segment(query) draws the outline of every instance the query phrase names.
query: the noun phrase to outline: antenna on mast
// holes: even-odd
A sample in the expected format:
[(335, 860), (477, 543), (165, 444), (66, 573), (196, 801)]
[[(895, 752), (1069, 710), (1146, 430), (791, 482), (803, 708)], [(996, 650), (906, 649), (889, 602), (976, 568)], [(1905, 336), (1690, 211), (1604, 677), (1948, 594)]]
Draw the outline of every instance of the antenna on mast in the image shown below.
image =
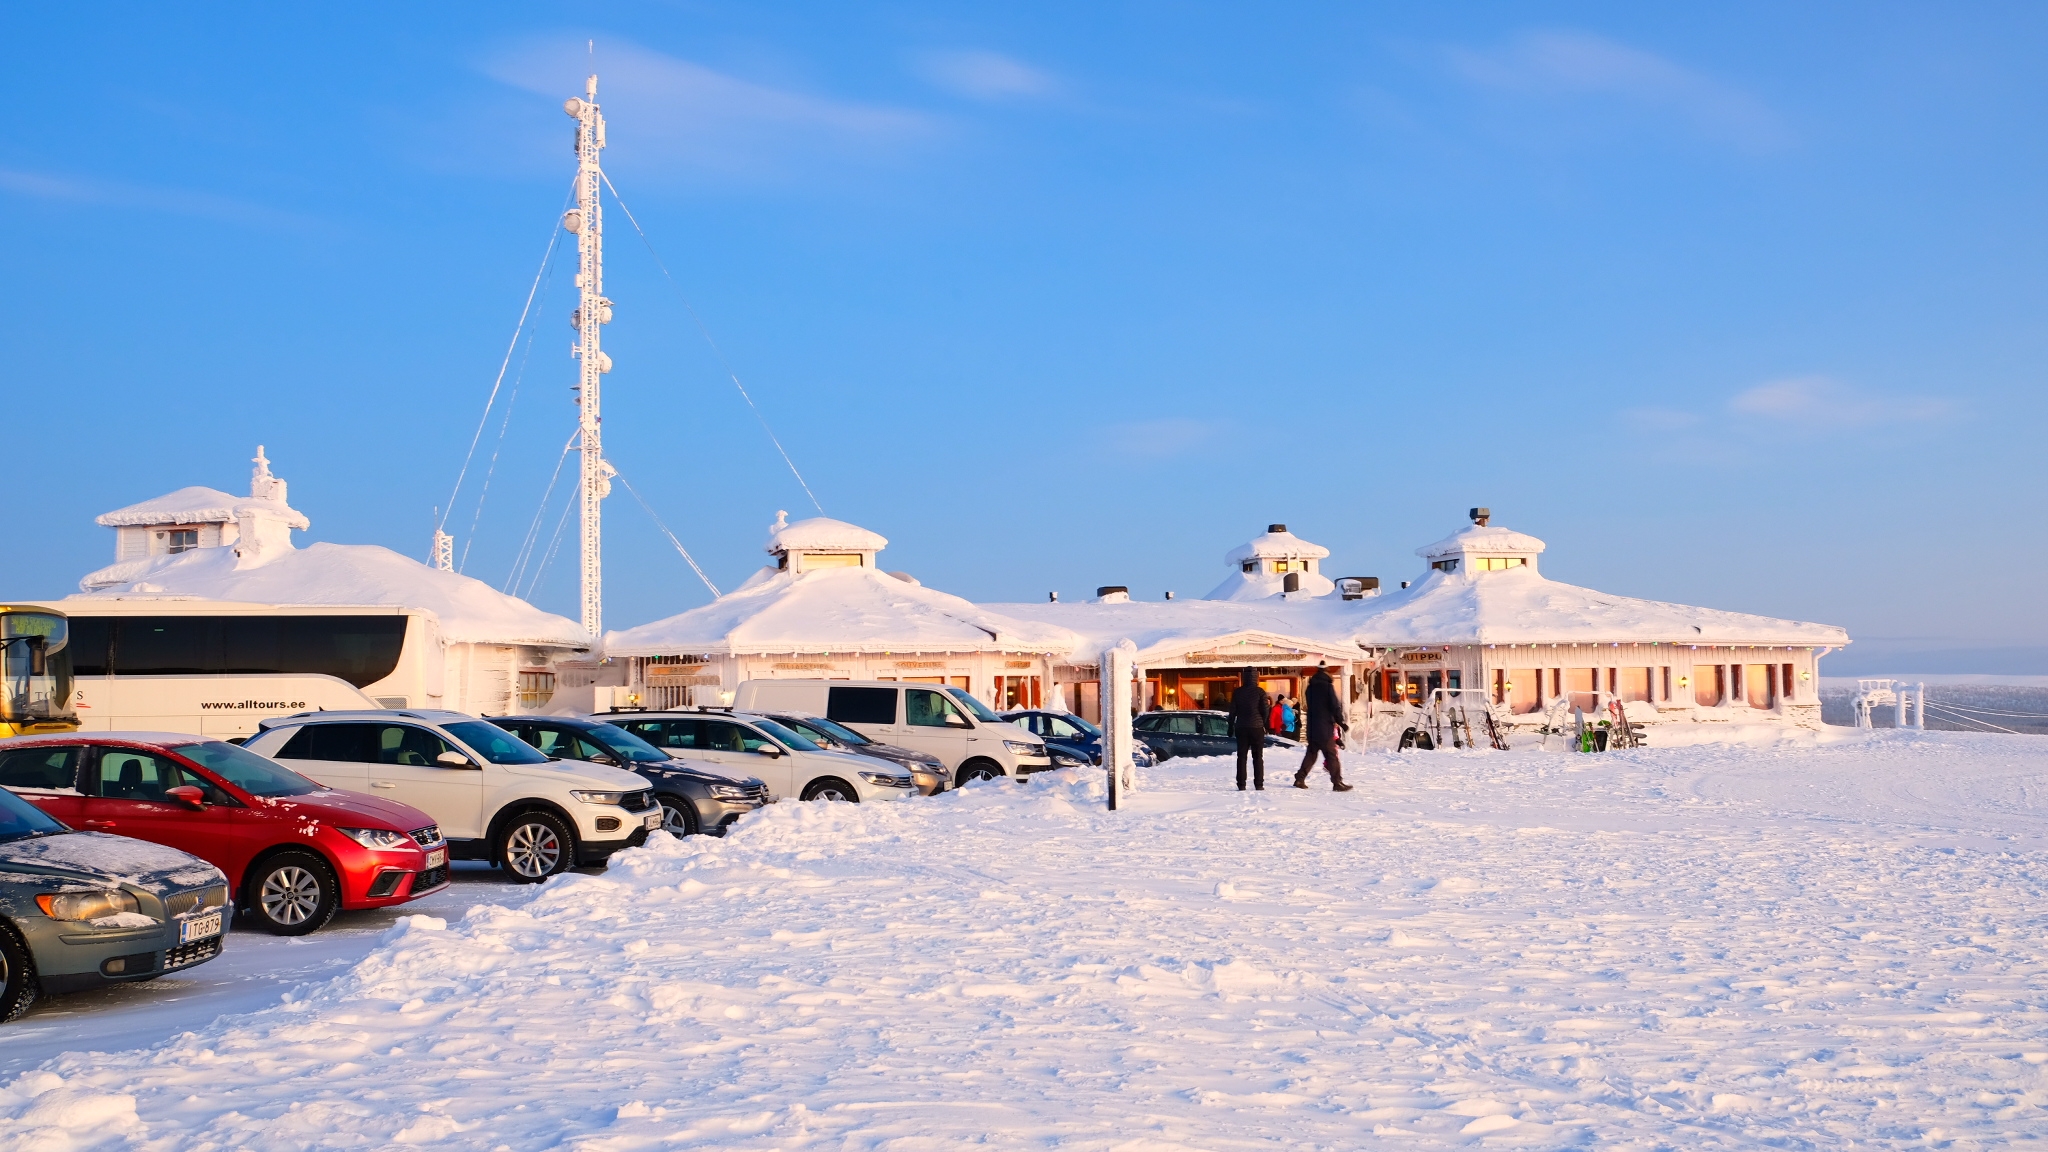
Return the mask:
[(609, 494), (614, 471), (602, 458), (600, 378), (612, 368), (611, 358), (601, 351), (601, 328), (611, 320), (611, 302), (602, 295), (602, 225), (599, 195), (602, 179), (598, 155), (605, 145), (605, 125), (596, 101), (598, 78), (593, 73), (587, 78), (584, 99), (572, 97), (564, 102), (564, 112), (578, 121), (576, 143), (578, 160), (577, 207), (565, 215), (563, 226), (578, 237), (579, 264), (575, 282), (579, 292), (579, 306), (570, 319), (580, 335), (571, 352), (579, 361), (578, 407), (581, 456), (581, 590), (583, 627), (592, 638), (602, 634), (601, 501)]

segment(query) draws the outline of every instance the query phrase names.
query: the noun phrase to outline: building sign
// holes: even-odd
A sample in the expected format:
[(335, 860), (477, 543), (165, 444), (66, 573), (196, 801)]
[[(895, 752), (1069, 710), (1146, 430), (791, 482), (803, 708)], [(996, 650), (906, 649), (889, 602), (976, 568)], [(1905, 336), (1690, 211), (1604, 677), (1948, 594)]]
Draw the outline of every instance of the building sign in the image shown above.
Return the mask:
[(1033, 661), (1023, 660), (1012, 660), (1006, 662), (1005, 667), (1011, 669), (1030, 669), (1035, 666)]
[(896, 661), (893, 666), (900, 669), (942, 669), (948, 666), (946, 661)]
[(1403, 663), (1422, 663), (1441, 662), (1444, 654), (1434, 651), (1416, 651), (1403, 653), (1400, 658)]
[[(706, 666), (702, 664), (649, 664), (643, 668), (645, 683), (650, 686), (669, 686), (702, 683), (701, 675)], [(715, 675), (711, 681), (717, 681)]]
[(829, 662), (775, 662), (770, 666), (776, 670), (806, 670), (829, 671), (837, 670), (837, 666)]

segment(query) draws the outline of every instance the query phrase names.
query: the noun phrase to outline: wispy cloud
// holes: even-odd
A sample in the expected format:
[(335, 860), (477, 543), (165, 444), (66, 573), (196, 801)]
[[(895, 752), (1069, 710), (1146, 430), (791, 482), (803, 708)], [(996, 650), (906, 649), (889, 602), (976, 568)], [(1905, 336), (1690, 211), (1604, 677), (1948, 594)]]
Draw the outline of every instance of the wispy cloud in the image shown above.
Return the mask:
[[(943, 128), (939, 118), (918, 110), (829, 96), (743, 78), (699, 63), (618, 41), (605, 41), (599, 54), (600, 100), (611, 126), (611, 148), (640, 162), (666, 160), (713, 172), (758, 174), (799, 168), (820, 155), (865, 159), (930, 138)], [(562, 38), (524, 41), (497, 52), (482, 62), (483, 72), (513, 87), (553, 97), (580, 95), (589, 70), (584, 41)]]
[(1009, 56), (988, 50), (957, 49), (931, 51), (920, 54), (915, 60), (917, 73), (942, 90), (973, 99), (991, 101), (1044, 98), (1058, 94), (1063, 86), (1056, 76)]
[(1920, 422), (1949, 416), (1956, 410), (1951, 402), (1935, 397), (1882, 395), (1857, 389), (1827, 376), (1803, 376), (1763, 383), (1733, 396), (1727, 407), (1737, 415), (1802, 428), (1819, 430)]
[(1448, 53), (1452, 72), (1471, 84), (1491, 90), (1533, 98), (1602, 98), (1654, 109), (1681, 118), (1702, 134), (1753, 151), (1775, 150), (1792, 144), (1794, 135), (1783, 119), (1760, 99), (1738, 87), (1651, 52), (1590, 33), (1567, 31), (1538, 31), (1525, 34), (1508, 45), (1492, 49), (1454, 48)]
[(1132, 457), (1159, 459), (1177, 456), (1203, 446), (1216, 437), (1220, 430), (1216, 422), (1183, 417), (1162, 417), (1102, 426), (1097, 433), (1102, 446)]
[(203, 218), (271, 228), (298, 227), (312, 222), (309, 217), (229, 197), (202, 192), (13, 169), (0, 169), (0, 191), (40, 199), (83, 205), (101, 205)]

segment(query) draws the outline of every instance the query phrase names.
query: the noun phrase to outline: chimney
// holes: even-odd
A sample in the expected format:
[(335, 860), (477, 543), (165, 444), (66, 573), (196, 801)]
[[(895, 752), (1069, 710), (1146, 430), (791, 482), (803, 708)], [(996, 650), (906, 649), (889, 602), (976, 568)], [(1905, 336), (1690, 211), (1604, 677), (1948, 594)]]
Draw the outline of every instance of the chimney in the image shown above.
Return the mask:
[(1469, 516), (1476, 525), (1482, 527), (1487, 526), (1490, 516), (1490, 508), (1482, 507), (1475, 507), (1469, 510)]
[(1271, 534), (1280, 534), (1288, 532), (1287, 525), (1283, 524), (1269, 524), (1266, 531)]

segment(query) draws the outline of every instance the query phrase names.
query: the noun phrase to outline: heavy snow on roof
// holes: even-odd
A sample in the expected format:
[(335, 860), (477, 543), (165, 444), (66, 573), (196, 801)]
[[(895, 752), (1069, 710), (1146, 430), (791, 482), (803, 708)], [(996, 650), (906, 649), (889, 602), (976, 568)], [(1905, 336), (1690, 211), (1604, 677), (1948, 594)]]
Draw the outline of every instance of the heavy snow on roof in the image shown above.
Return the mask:
[(1488, 526), (1474, 524), (1444, 539), (1416, 550), (1415, 554), (1431, 561), (1465, 552), (1540, 553), (1547, 547), (1541, 539), (1500, 526)]
[(1072, 656), (1087, 662), (1118, 640), (1129, 637), (1143, 652), (1196, 644), (1207, 639), (1246, 631), (1333, 651), (1355, 648), (1517, 643), (1656, 643), (1842, 646), (1849, 640), (1840, 627), (1618, 596), (1550, 580), (1531, 569), (1465, 574), (1432, 573), (1411, 588), (1350, 602), (1334, 596), (1262, 599), (1249, 601), (1193, 600), (1161, 602), (991, 605), (1007, 615), (1056, 624), (1082, 637)]
[(224, 523), (237, 520), (237, 511), (245, 508), (265, 511), (299, 529), (307, 529), (311, 522), (303, 515), (280, 501), (233, 495), (206, 486), (192, 486), (102, 514), (95, 519), (98, 524), (113, 527), (170, 524)]
[(1378, 646), (1517, 643), (1627, 643), (1754, 644), (1840, 646), (1849, 640), (1840, 627), (1619, 596), (1550, 580), (1531, 569), (1468, 573), (1433, 572), (1411, 588), (1351, 603), (1367, 610), (1351, 634), (1362, 644)]
[(949, 594), (914, 584), (865, 566), (795, 573), (763, 568), (741, 588), (705, 606), (641, 626), (607, 633), (604, 650), (610, 656), (652, 656), (694, 653), (945, 652), (998, 651), (1028, 653), (1066, 653), (1079, 639), (1065, 629), (1007, 616)]
[(795, 550), (812, 551), (879, 551), (887, 546), (887, 539), (867, 529), (842, 521), (825, 517), (814, 517), (793, 523), (781, 524), (773, 529), (764, 549), (771, 553)]
[(579, 648), (592, 646), (579, 624), (542, 610), (473, 578), (436, 569), (380, 546), (319, 543), (287, 551), (256, 567), (238, 569), (234, 548), (206, 548), (159, 557), (139, 565), (127, 583), (69, 597), (59, 604), (143, 595), (175, 595), (280, 605), (399, 606), (430, 611), (438, 617), (442, 637), (453, 642), (538, 645)]
[(1234, 565), (1250, 559), (1289, 559), (1326, 558), (1331, 554), (1327, 548), (1304, 540), (1285, 530), (1277, 532), (1267, 531), (1227, 553), (1225, 562)]
[(1348, 625), (1358, 617), (1354, 602), (1304, 597), (1290, 600), (1275, 596), (1249, 601), (1198, 600), (1134, 601), (1119, 603), (1042, 603), (998, 604), (989, 606), (1011, 616), (1057, 626), (1076, 635), (1078, 642), (1067, 654), (1080, 663), (1093, 663), (1103, 650), (1128, 637), (1137, 645), (1140, 655), (1205, 646), (1219, 638), (1244, 633), (1284, 646), (1307, 645), (1328, 652), (1355, 652), (1356, 646), (1349, 638)]

